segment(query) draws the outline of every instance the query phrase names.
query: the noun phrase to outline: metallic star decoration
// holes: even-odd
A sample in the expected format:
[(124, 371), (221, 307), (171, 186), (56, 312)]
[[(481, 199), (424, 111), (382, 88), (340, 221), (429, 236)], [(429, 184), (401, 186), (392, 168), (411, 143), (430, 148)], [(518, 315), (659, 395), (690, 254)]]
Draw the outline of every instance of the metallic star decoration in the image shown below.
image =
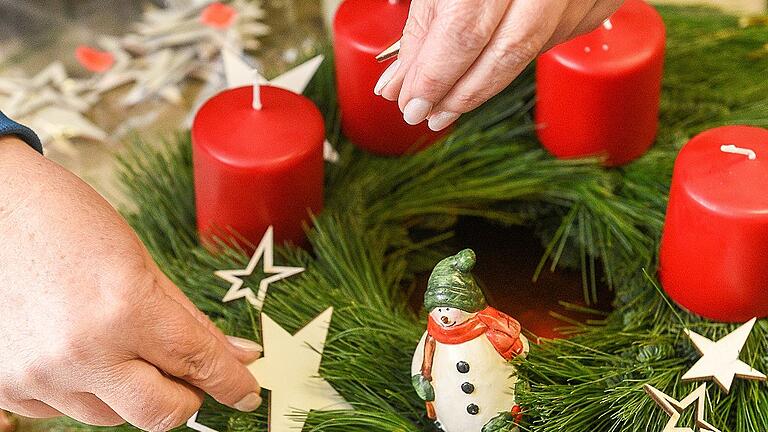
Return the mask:
[(702, 356), (682, 378), (682, 382), (713, 380), (727, 395), (735, 377), (752, 380), (766, 380), (766, 375), (756, 370), (739, 359), (739, 354), (747, 340), (756, 321), (756, 317), (752, 319), (731, 333), (716, 342), (687, 329), (686, 333)]
[[(227, 302), (244, 298), (260, 311), (263, 307), (269, 284), (303, 272), (305, 268), (280, 266), (274, 265), (273, 227), (270, 226), (267, 230), (246, 268), (239, 270), (218, 270), (214, 274), (232, 284), (222, 301)], [(272, 275), (262, 279), (259, 283), (257, 295), (250, 287), (244, 287), (244, 282), (241, 277), (251, 275), (263, 257), (263, 272)]]
[(333, 308), (329, 308), (293, 336), (281, 327), (267, 315), (261, 314), (263, 338), (264, 356), (248, 367), (264, 389), (270, 390), (269, 403), (269, 432), (289, 432), (302, 430), (306, 418), (296, 414), (307, 413), (312, 410), (351, 410), (352, 406), (342, 398), (330, 384), (318, 375), (323, 351), (333, 313)]
[(677, 425), (684, 410), (695, 402), (696, 415), (695, 420), (695, 424), (700, 432), (722, 432), (704, 419), (705, 413), (705, 404), (707, 397), (706, 388), (706, 384), (702, 384), (693, 392), (684, 398), (682, 401), (678, 401), (650, 385), (646, 384), (644, 389), (650, 396), (670, 417), (662, 432), (695, 432), (694, 428), (686, 427), (678, 427)]

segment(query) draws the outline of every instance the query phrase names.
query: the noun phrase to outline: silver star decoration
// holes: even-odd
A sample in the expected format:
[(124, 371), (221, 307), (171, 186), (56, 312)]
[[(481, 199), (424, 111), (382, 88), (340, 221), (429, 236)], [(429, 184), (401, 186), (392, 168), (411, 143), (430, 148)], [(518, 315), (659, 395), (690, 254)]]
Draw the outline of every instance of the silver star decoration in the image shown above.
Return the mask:
[(333, 308), (329, 308), (293, 336), (265, 314), (261, 314), (264, 351), (264, 356), (248, 367), (264, 389), (270, 390), (269, 403), (269, 432), (286, 432), (299, 431), (303, 428), (305, 416), (295, 416), (297, 412), (302, 413), (314, 410), (351, 410), (352, 408), (325, 379), (318, 375), (330, 323), (333, 315)]
[(716, 342), (687, 329), (684, 330), (696, 348), (702, 356), (689, 371), (682, 376), (682, 382), (713, 380), (727, 395), (735, 378), (752, 380), (766, 380), (766, 375), (756, 370), (739, 359), (739, 354), (747, 340), (756, 321), (755, 317), (723, 338)]
[[(260, 311), (263, 307), (269, 286), (272, 283), (303, 272), (305, 268), (280, 266), (274, 265), (273, 227), (269, 227), (245, 269), (237, 270), (218, 270), (214, 274), (232, 284), (222, 301), (227, 302), (244, 298)], [(244, 287), (244, 280), (240, 277), (252, 275), (257, 265), (263, 258), (263, 272), (271, 275), (260, 280), (257, 294), (249, 287)]]
[(700, 432), (722, 432), (704, 419), (705, 415), (705, 404), (707, 397), (706, 388), (706, 384), (701, 384), (696, 390), (680, 401), (671, 397), (650, 385), (646, 384), (644, 389), (650, 396), (670, 417), (662, 432), (695, 432), (694, 428), (677, 426), (683, 412), (691, 405), (695, 402), (696, 415), (695, 420), (695, 424)]

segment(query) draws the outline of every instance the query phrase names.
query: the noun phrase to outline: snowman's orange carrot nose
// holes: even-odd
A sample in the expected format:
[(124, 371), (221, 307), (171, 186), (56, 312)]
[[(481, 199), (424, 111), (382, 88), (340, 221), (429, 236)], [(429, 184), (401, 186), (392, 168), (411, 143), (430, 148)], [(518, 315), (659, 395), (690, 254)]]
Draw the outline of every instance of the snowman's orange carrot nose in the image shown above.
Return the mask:
[(444, 316), (443, 317), (442, 315), (441, 320), (444, 324), (448, 324), (449, 322), (449, 321), (448, 317)]

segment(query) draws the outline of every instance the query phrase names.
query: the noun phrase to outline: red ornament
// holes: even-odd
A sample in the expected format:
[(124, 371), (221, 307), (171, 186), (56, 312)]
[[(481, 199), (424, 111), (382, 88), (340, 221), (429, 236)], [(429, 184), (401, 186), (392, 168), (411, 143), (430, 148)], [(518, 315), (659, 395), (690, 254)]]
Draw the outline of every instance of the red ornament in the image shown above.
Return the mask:
[(606, 164), (612, 166), (625, 164), (644, 154), (654, 142), (658, 126), (658, 116), (665, 45), (665, 27), (661, 17), (655, 9), (641, 0), (627, 0), (621, 8), (598, 29), (555, 47), (541, 56), (537, 63), (537, 103), (535, 111), (538, 136), (544, 147), (555, 156), (562, 159), (595, 156), (607, 157)]
[(269, 86), (260, 86), (262, 109), (253, 109), (253, 87), (242, 87), (222, 92), (204, 104), (196, 115), (192, 128), (193, 160), (198, 230), (204, 243), (211, 244), (212, 237), (229, 238), (232, 230), (245, 238), (256, 245), (269, 226), (274, 226), (276, 242), (290, 241), (298, 245), (306, 242), (302, 224), (309, 220), (310, 212), (317, 214), (323, 206), (323, 146), (325, 137), (324, 120), (319, 110), (309, 99), (286, 90)]
[(237, 11), (232, 7), (220, 2), (213, 2), (203, 10), (200, 18), (202, 23), (210, 27), (218, 29), (227, 29), (233, 24), (237, 16)]
[(424, 149), (444, 134), (431, 131), (425, 122), (415, 126), (407, 125), (396, 102), (387, 101), (373, 93), (376, 82), (391, 62), (379, 63), (374, 58), (400, 38), (408, 16), (410, 1), (382, 0), (345, 0), (339, 8), (334, 19), (334, 48), (338, 98), (341, 111), (341, 122), (344, 135), (361, 148), (377, 154), (394, 156)]
[(115, 62), (114, 56), (111, 52), (102, 51), (86, 45), (81, 45), (76, 48), (75, 55), (79, 63), (86, 69), (95, 73), (102, 73), (111, 69)]
[(697, 136), (685, 145), (676, 159), (660, 252), (660, 279), (667, 294), (681, 306), (708, 319), (731, 322), (743, 322), (755, 317), (768, 317), (768, 309), (768, 204), (768, 129), (743, 126), (730, 126), (709, 130)]

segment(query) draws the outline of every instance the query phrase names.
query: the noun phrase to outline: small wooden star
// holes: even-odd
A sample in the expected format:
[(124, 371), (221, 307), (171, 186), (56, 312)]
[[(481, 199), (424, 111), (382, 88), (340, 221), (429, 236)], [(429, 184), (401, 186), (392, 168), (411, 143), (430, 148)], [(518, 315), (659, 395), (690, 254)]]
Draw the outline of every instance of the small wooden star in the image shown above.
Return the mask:
[(733, 381), (736, 377), (751, 380), (766, 380), (766, 375), (756, 370), (739, 359), (739, 355), (751, 332), (756, 320), (754, 318), (716, 342), (687, 329), (684, 330), (702, 356), (689, 371), (682, 376), (682, 382), (712, 380), (727, 394), (730, 390)]
[(646, 384), (644, 389), (649, 395), (670, 417), (662, 432), (695, 432), (694, 428), (677, 426), (683, 412), (687, 408), (695, 402), (696, 404), (696, 413), (695, 422), (696, 426), (700, 432), (722, 432), (704, 419), (705, 415), (705, 404), (707, 396), (706, 389), (706, 384), (702, 384), (693, 392), (680, 401), (671, 397), (650, 385)]
[(187, 421), (186, 426), (191, 429), (195, 430), (199, 432), (220, 432), (216, 430), (201, 424), (196, 420), (199, 414), (199, 410)]
[[(263, 307), (267, 292), (270, 283), (304, 272), (305, 268), (278, 266), (274, 265), (273, 227), (269, 227), (245, 269), (237, 270), (224, 270), (216, 271), (215, 275), (223, 279), (232, 284), (230, 288), (222, 300), (224, 303), (231, 301), (244, 298), (260, 311)], [(244, 282), (240, 277), (251, 275), (263, 257), (263, 272), (273, 275), (263, 278), (259, 283), (258, 294), (255, 294), (253, 290), (249, 287), (243, 288)]]

